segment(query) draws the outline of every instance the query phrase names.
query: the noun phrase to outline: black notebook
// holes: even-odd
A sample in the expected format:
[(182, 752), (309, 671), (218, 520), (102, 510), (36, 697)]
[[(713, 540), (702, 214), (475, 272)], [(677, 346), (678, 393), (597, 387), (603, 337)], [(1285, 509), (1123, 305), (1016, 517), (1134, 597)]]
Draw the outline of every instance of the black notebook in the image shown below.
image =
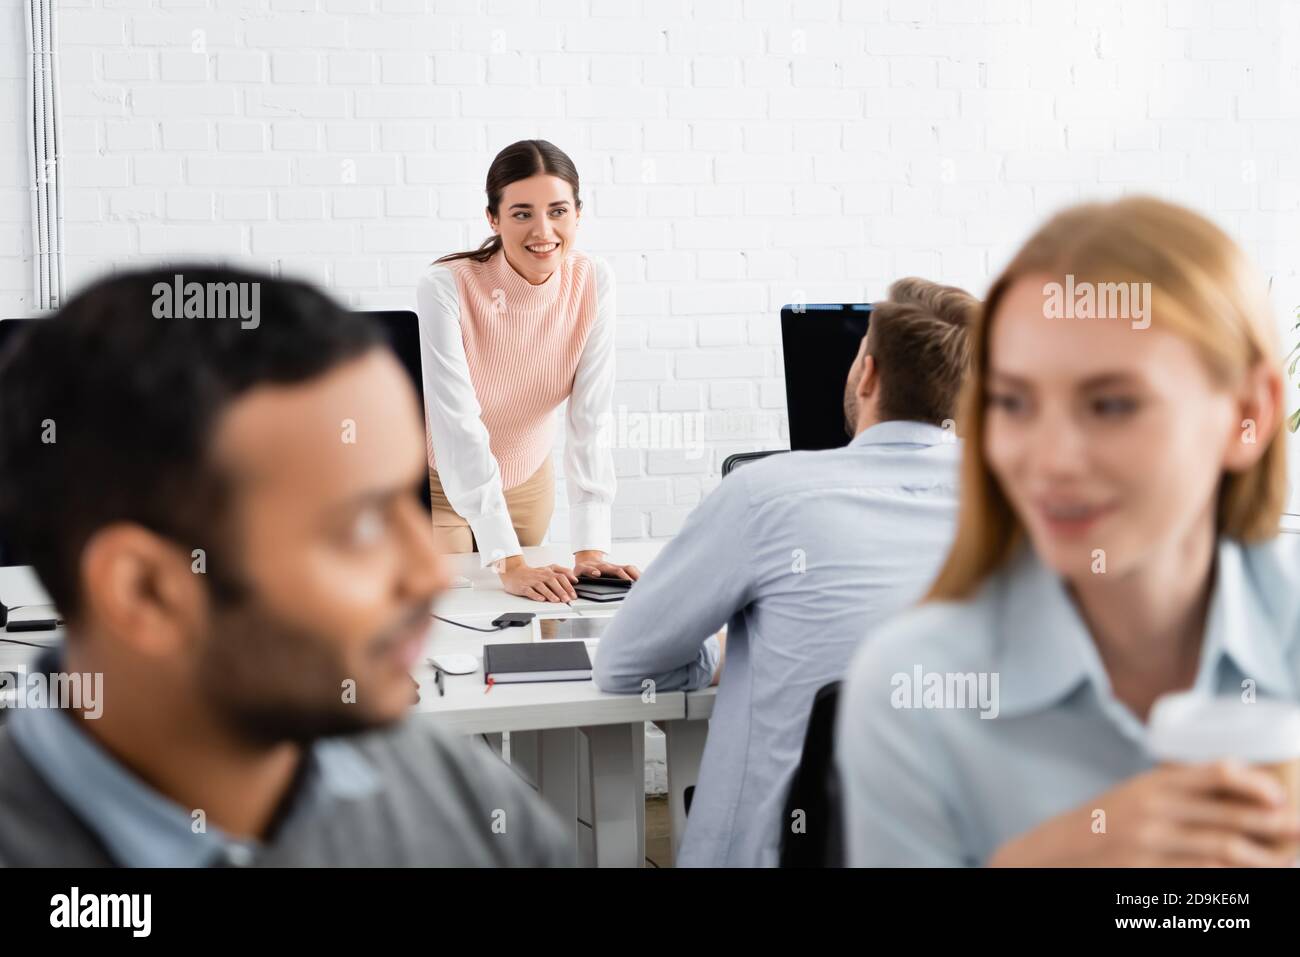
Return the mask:
[(527, 682), (590, 680), (592, 667), (585, 643), (580, 640), (564, 641), (551, 640), (544, 641), (484, 644), (484, 669), (485, 683)]

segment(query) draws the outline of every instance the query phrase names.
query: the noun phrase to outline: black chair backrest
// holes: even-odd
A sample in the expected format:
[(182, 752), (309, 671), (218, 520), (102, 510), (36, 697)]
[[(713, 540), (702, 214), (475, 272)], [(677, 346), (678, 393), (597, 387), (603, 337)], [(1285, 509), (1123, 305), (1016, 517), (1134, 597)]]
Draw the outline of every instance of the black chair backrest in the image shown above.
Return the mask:
[(781, 454), (791, 450), (768, 450), (743, 453), (735, 453), (726, 457), (722, 465), (722, 474), (724, 478), (738, 467), (774, 454)]
[(779, 863), (783, 868), (844, 866), (842, 814), (843, 804), (840, 784), (834, 761), (834, 737), (840, 680), (821, 687), (815, 694), (804, 741), (800, 764), (791, 783), (782, 824)]

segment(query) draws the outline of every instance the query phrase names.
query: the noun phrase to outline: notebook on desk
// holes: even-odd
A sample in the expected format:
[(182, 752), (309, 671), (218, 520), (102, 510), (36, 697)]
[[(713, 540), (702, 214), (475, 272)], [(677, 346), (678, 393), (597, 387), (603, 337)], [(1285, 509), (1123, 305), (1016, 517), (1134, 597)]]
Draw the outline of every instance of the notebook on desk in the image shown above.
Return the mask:
[(590, 680), (592, 667), (585, 641), (580, 640), (551, 640), (547, 641), (486, 644), (483, 648), (484, 679), (486, 684), (557, 681)]

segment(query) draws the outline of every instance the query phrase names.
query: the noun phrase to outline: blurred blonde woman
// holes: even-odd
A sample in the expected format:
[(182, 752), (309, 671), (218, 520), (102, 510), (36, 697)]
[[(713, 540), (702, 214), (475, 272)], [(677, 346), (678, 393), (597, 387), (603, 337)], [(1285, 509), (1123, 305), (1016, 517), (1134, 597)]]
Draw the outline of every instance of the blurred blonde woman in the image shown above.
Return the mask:
[(1157, 766), (1146, 750), (1147, 715), (1159, 695), (1187, 689), (1241, 699), (1243, 689), (1294, 702), (1300, 695), (1300, 550), (1277, 530), (1287, 494), (1279, 343), (1260, 275), (1222, 230), (1195, 213), (1153, 198), (1070, 208), (1051, 219), (1025, 244), (990, 290), (973, 336), (972, 368), (958, 423), (964, 444), (958, 531), (948, 558), (925, 600), (865, 645), (854, 662), (839, 724), (839, 759), (846, 782), (848, 856), (857, 865), (1282, 865), (1295, 859), (1300, 822), (1285, 812), (1279, 783), (1262, 770), (1231, 762)]

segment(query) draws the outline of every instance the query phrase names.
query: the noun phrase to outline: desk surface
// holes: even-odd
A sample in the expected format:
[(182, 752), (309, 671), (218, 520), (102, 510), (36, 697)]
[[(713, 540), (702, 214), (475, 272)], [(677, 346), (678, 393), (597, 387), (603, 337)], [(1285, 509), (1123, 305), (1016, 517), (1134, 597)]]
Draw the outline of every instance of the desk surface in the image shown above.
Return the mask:
[[(563, 603), (546, 603), (506, 594), (496, 573), (491, 567), (481, 568), (478, 553), (448, 555), (455, 574), (471, 579), (472, 588), (451, 588), (438, 601), (437, 613), (450, 618), (487, 615), (490, 620), (505, 612), (520, 611), (555, 617), (568, 617), (575, 610), (609, 609), (610, 604), (578, 600), (572, 609)], [(660, 541), (617, 542), (610, 554), (612, 559), (622, 564), (632, 564), (644, 569), (658, 554), (666, 542)], [(532, 565), (557, 564), (572, 566), (573, 556), (566, 546), (546, 545), (523, 548), (525, 559)]]
[[(434, 620), (428, 634), (424, 657), (441, 653), (472, 653), (481, 660), (473, 674), (444, 676), (445, 696), (438, 696), (432, 668), (422, 660), (412, 673), (420, 685), (420, 701), (414, 713), (434, 715), (449, 729), (468, 734), (626, 723), (653, 720), (709, 717), (715, 688), (685, 694), (678, 692), (657, 693), (649, 702), (638, 695), (611, 694), (599, 691), (591, 681), (498, 685), (486, 693), (481, 662), (484, 643), (528, 640), (532, 630), (523, 628), (488, 634), (466, 630)], [(478, 555), (451, 555), (454, 573), (471, 579), (472, 587), (451, 589), (440, 598), (434, 610), (441, 616), (485, 628), (493, 618), (507, 611), (527, 611), (546, 618), (608, 617), (618, 605), (576, 601), (573, 606), (537, 602), (506, 594), (492, 568), (480, 568)], [(665, 543), (644, 541), (616, 544), (611, 554), (616, 561), (648, 567)], [(36, 648), (0, 642), (0, 669), (27, 665), (40, 651)], [(526, 559), (532, 564), (571, 562), (572, 556), (563, 545), (525, 548)], [(62, 629), (56, 632), (28, 632), (9, 636), (45, 646), (59, 641)]]
[[(685, 695), (680, 692), (657, 693), (651, 701), (637, 695), (601, 693), (591, 681), (544, 682), (497, 685), (486, 692), (481, 659), (484, 643), (530, 640), (532, 630), (520, 628), (491, 634), (478, 633), (436, 621), (429, 634), (425, 656), (441, 653), (473, 653), (481, 662), (473, 674), (444, 676), (445, 697), (437, 694), (432, 667), (422, 663), (412, 672), (420, 684), (421, 701), (414, 709), (416, 713), (435, 715), (445, 726), (463, 733), (482, 733), (517, 730), (535, 730), (686, 717)], [(437, 615), (485, 628), (493, 618), (507, 611), (526, 611), (548, 618), (610, 617), (617, 605), (579, 601), (571, 608), (566, 604), (537, 602), (506, 594), (492, 568), (480, 568), (478, 555), (451, 556), (455, 573), (470, 578), (473, 587), (448, 590), (437, 603)], [(617, 561), (645, 568), (661, 550), (663, 542), (618, 543), (610, 554)], [(532, 564), (572, 562), (572, 556), (562, 545), (524, 548), (525, 558)]]

